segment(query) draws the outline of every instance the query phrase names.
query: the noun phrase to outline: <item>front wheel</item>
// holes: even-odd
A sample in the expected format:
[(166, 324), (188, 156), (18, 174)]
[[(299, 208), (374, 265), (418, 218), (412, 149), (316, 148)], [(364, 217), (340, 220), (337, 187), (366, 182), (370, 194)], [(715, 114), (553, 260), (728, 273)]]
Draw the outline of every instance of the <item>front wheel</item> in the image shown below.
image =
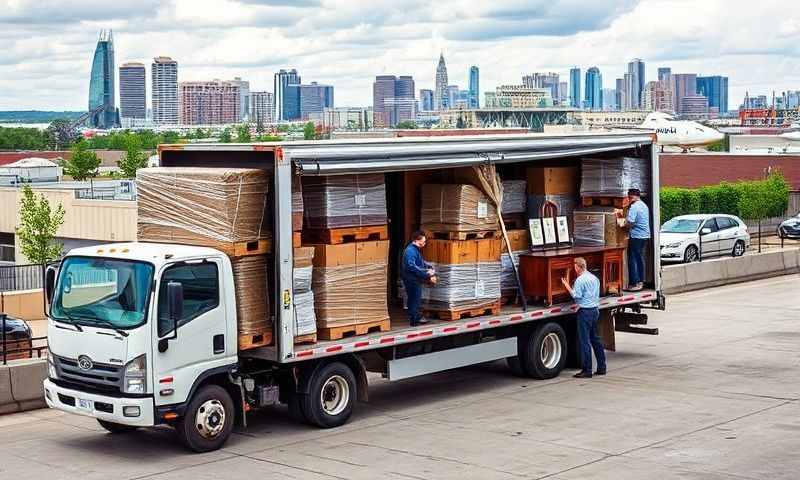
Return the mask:
[(696, 261), (699, 259), (698, 248), (694, 245), (689, 245), (686, 249), (684, 255), (684, 263), (691, 263)]
[(307, 420), (312, 424), (322, 428), (330, 428), (340, 426), (347, 422), (352, 413), (356, 395), (356, 382), (354, 373), (348, 366), (340, 362), (333, 362), (318, 369), (313, 375), (309, 382), (308, 393), (299, 394), (300, 407)]
[(517, 357), (521, 370), (527, 376), (537, 379), (550, 379), (558, 376), (565, 366), (567, 358), (567, 344), (565, 331), (562, 326), (554, 322), (550, 322), (539, 327), (529, 334), (523, 334), (518, 337), (518, 353)]
[(732, 257), (739, 257), (743, 255), (744, 255), (746, 246), (744, 242), (740, 240), (735, 243), (732, 253)]
[(109, 432), (113, 434), (118, 434), (129, 433), (135, 431), (138, 427), (111, 422), (98, 419), (98, 422), (100, 426)]
[(223, 388), (217, 385), (207, 385), (199, 390), (189, 403), (183, 416), (176, 424), (176, 431), (180, 440), (187, 448), (200, 453), (207, 452), (219, 449), (227, 440), (232, 432), (235, 416), (234, 405), (230, 394)]

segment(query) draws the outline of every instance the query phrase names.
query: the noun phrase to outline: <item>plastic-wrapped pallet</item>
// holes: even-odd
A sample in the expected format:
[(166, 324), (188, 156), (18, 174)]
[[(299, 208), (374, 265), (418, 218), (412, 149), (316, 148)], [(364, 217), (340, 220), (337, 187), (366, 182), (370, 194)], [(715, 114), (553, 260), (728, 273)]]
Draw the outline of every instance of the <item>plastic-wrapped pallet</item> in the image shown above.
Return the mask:
[(303, 214), (304, 208), (302, 188), (302, 183), (299, 174), (292, 177), (292, 231), (301, 231), (303, 227)]
[(355, 175), (346, 175), (311, 177), (302, 177), (302, 191), (305, 222), (305, 228), (337, 228), (376, 225), (382, 225), (387, 223), (385, 179), (383, 174), (359, 174)]
[(424, 184), (421, 189), (421, 225), (423, 230), (438, 231), (461, 231), (492, 230), (498, 228), (498, 221), (496, 209), (490, 200), (475, 186), (463, 184)]
[(650, 186), (648, 174), (649, 170), (647, 162), (643, 159), (630, 157), (619, 157), (610, 159), (590, 158), (582, 158), (581, 181), (581, 196), (611, 196), (618, 197), (625, 196), (630, 188), (638, 188), (644, 196), (649, 192)]
[(574, 223), (573, 230), (573, 237), (575, 245), (592, 246), (626, 246), (628, 238), (627, 231), (618, 224), (616, 213), (614, 207), (588, 207), (576, 210), (573, 214)]
[(250, 255), (231, 260), (235, 290), (238, 330), (239, 335), (266, 334), (272, 335), (272, 326), (270, 316), (268, 297), (268, 268), (267, 255)]
[[(515, 273), (514, 266), (519, 270), (519, 257), (520, 255), (528, 252), (528, 250), (521, 250), (519, 251), (514, 251), (510, 256), (508, 252), (504, 252), (501, 257), (502, 272), (501, 273), (501, 291), (503, 294), (510, 293), (516, 293), (518, 289), (517, 278)], [(513, 267), (512, 264), (512, 256), (513, 258)]]
[(501, 208), (501, 213), (504, 215), (508, 214), (523, 213), (526, 211), (526, 197), (527, 181), (523, 180), (502, 180), (503, 194), (503, 198)]
[(314, 295), (312, 289), (313, 261), (314, 251), (314, 247), (299, 247), (294, 249), (293, 288), (293, 297), (295, 320), (295, 329), (296, 335), (308, 335), (316, 332), (316, 316), (314, 306)]
[(264, 221), (269, 189), (269, 176), (264, 170), (254, 169), (230, 168), (158, 167), (137, 170), (138, 222), (138, 240), (195, 245), (211, 246), (227, 252), (233, 242), (247, 242), (270, 237), (264, 226), (270, 223)]
[(502, 267), (500, 261), (457, 264), (444, 264), (430, 263), (436, 272), (438, 280), (435, 286), (422, 289), (423, 306), (428, 309), (435, 310), (444, 310), (477, 307), (501, 299), (501, 279)]

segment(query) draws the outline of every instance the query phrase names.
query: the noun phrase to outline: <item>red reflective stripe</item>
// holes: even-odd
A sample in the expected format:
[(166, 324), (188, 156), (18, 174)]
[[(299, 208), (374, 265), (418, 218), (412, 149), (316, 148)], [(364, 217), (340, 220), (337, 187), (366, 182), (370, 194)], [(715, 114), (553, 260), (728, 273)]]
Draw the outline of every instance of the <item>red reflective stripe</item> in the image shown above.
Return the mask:
[(635, 300), (635, 297), (633, 296), (629, 296), (631, 297), (625, 297), (618, 300), (618, 302), (625, 302)]
[(515, 315), (510, 318), (510, 321), (518, 321), (523, 319), (524, 318), (520, 315)]
[(309, 356), (313, 355), (314, 351), (312, 350), (307, 350), (305, 351), (299, 352), (295, 355), (298, 357), (302, 357)]
[(578, 306), (576, 305), (572, 306), (571, 309), (572, 311), (576, 311), (578, 310)]
[(421, 332), (417, 335), (422, 336), (429, 336), (433, 334), (433, 331), (431, 330), (427, 331)]
[(334, 346), (333, 346), (326, 348), (326, 352), (334, 352), (339, 351), (343, 349), (343, 346), (341, 345), (336, 345)]
[(388, 343), (392, 343), (396, 340), (395, 339), (394, 337), (384, 337), (386, 338), (382, 338), (380, 341), (381, 344)]
[(496, 320), (498, 319), (489, 321), (489, 324), (492, 325), (500, 324), (501, 322), (501, 320)]
[(559, 307), (550, 310), (550, 313), (560, 313), (562, 310), (563, 309)]
[(159, 378), (159, 383), (171, 383), (174, 381), (174, 377), (172, 376), (168, 376), (160, 379)]
[(370, 342), (368, 341), (360, 341), (362, 342), (357, 342), (354, 344), (354, 348), (359, 348), (363, 347), (368, 346)]
[(447, 327), (442, 330), (444, 332), (442, 333), (447, 333), (452, 332), (458, 330), (458, 327)]
[(474, 328), (480, 326), (480, 322), (476, 322), (474, 323), (470, 323), (466, 325), (466, 328)]
[(412, 334), (407, 334), (406, 337), (407, 339), (411, 339), (415, 338), (420, 335), (417, 333), (410, 333)]
[(645, 294), (640, 297), (642, 298), (649, 298), (654, 296), (653, 294), (647, 293), (649, 294)]
[(532, 312), (531, 317), (533, 317), (541, 316), (545, 313), (542, 311)]

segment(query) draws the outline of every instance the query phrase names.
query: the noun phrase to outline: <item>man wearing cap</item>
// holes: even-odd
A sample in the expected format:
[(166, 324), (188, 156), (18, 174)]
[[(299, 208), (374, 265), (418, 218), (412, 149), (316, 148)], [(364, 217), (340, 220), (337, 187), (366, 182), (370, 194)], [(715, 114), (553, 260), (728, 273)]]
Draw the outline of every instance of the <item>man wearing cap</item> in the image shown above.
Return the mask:
[[(643, 283), (645, 272), (644, 249), (651, 237), (650, 226), (650, 213), (648, 207), (641, 199), (641, 191), (635, 187), (628, 190), (628, 196), (630, 204), (627, 216), (624, 218), (623, 223), (629, 229), (628, 260), (629, 285), (627, 291), (639, 291), (643, 289)], [(622, 218), (622, 211), (617, 214)]]

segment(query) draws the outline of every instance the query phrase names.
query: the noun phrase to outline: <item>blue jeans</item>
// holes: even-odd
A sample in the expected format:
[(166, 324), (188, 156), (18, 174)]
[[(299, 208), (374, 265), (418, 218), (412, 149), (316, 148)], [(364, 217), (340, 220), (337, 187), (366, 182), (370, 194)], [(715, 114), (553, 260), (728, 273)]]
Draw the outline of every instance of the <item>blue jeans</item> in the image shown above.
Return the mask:
[(410, 325), (415, 325), (422, 317), (420, 310), (422, 291), (421, 285), (417, 279), (413, 278), (407, 278), (403, 277), (403, 282), (407, 297), (407, 306), (409, 321)]
[(648, 241), (647, 239), (630, 238), (628, 246), (628, 263), (629, 285), (633, 286), (643, 282), (645, 274), (644, 248)]
[(577, 313), (577, 329), (580, 355), (581, 368), (584, 373), (592, 374), (592, 349), (597, 360), (597, 369), (600, 371), (606, 371), (606, 361), (603, 343), (598, 334), (598, 330), (597, 325), (599, 317), (599, 310), (595, 308), (584, 309), (580, 308)]

